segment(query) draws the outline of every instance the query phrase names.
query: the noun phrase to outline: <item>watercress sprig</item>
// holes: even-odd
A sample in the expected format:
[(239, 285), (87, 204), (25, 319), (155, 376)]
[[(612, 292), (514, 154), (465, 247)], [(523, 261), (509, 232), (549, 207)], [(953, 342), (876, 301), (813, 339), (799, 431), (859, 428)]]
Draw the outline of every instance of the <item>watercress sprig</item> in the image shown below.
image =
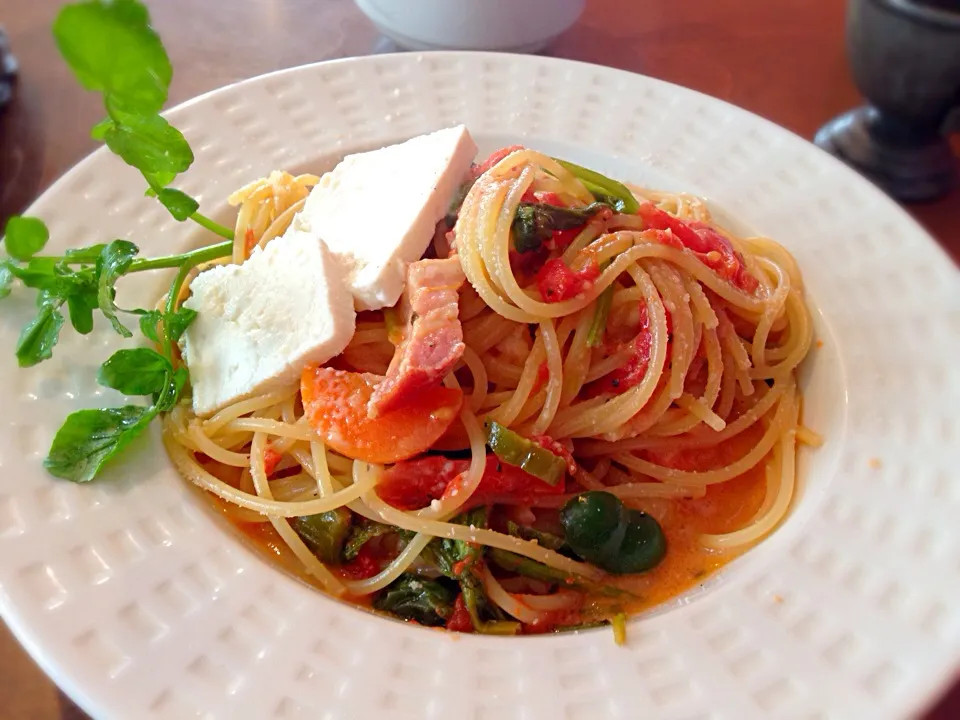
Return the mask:
[[(120, 349), (101, 366), (97, 379), (100, 384), (129, 396), (149, 397), (149, 404), (84, 410), (71, 414), (57, 433), (44, 463), (50, 474), (77, 482), (92, 481), (106, 464), (138, 437), (155, 417), (175, 407), (188, 380), (187, 369), (175, 360), (175, 345), (196, 316), (195, 310), (176, 307), (184, 282), (196, 266), (231, 254), (233, 232), (200, 213), (197, 200), (169, 185), (194, 162), (194, 155), (183, 134), (159, 114), (167, 98), (173, 69), (158, 34), (152, 29), (147, 8), (137, 0), (90, 0), (63, 6), (52, 29), (63, 58), (85, 89), (101, 93), (107, 117), (92, 129), (92, 136), (141, 173), (147, 184), (146, 194), (157, 198), (178, 221), (190, 220), (223, 237), (226, 241), (188, 252), (153, 258), (140, 258), (138, 245), (123, 239), (70, 250), (61, 255), (40, 255), (51, 235), (40, 218), (15, 216), (8, 221), (3, 242), (9, 257), (0, 261), (0, 299), (10, 294), (15, 279), (37, 292), (37, 314), (22, 330), (15, 352), (22, 368), (50, 359), (68, 315), (72, 327), (80, 334), (91, 333), (98, 310), (125, 339), (134, 335), (121, 318), (136, 316), (141, 333), (157, 346)], [(116, 282), (122, 277), (135, 273), (166, 268), (177, 270), (163, 309), (121, 308), (116, 303)]]
[(82, 85), (89, 90), (101, 93), (107, 117), (93, 128), (91, 136), (104, 142), (111, 151), (142, 173), (148, 185), (148, 194), (156, 197), (178, 221), (191, 219), (229, 240), (233, 232), (199, 213), (197, 201), (182, 191), (168, 187), (178, 175), (188, 169), (194, 160), (193, 152), (181, 132), (158, 113), (166, 101), (173, 72), (169, 58), (159, 36), (151, 26), (147, 8), (136, 0), (90, 0), (63, 6), (54, 23), (53, 33), (61, 55)]

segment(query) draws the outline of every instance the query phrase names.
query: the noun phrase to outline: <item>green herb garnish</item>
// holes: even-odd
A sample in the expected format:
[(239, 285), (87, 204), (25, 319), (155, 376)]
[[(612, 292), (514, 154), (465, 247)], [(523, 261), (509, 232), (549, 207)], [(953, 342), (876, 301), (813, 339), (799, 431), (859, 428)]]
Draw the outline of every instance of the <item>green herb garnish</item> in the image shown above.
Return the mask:
[[(0, 298), (9, 295), (14, 279), (37, 292), (37, 314), (22, 330), (15, 350), (20, 367), (28, 367), (51, 358), (67, 318), (80, 335), (92, 332), (95, 312), (99, 312), (123, 338), (134, 336), (122, 317), (134, 316), (144, 336), (159, 345), (159, 351), (147, 348), (119, 350), (101, 366), (97, 381), (124, 394), (150, 398), (150, 405), (82, 410), (69, 416), (55, 437), (44, 465), (53, 475), (78, 482), (91, 481), (109, 461), (145, 429), (156, 416), (176, 405), (188, 380), (187, 369), (174, 363), (174, 346), (197, 314), (175, 304), (189, 272), (198, 265), (231, 254), (233, 232), (198, 212), (196, 200), (169, 185), (193, 163), (194, 155), (183, 134), (159, 114), (167, 98), (173, 70), (160, 38), (151, 27), (148, 9), (138, 0), (92, 0), (63, 6), (54, 23), (53, 35), (65, 61), (84, 88), (101, 94), (107, 118), (93, 128), (92, 135), (144, 176), (148, 194), (156, 197), (178, 221), (190, 219), (227, 240), (195, 251), (157, 258), (140, 258), (137, 245), (125, 239), (71, 250), (58, 257), (40, 255), (51, 236), (42, 219), (14, 216), (6, 224), (4, 242), (9, 258), (0, 262)], [(122, 308), (116, 304), (116, 282), (133, 273), (165, 268), (177, 269), (164, 309)]]

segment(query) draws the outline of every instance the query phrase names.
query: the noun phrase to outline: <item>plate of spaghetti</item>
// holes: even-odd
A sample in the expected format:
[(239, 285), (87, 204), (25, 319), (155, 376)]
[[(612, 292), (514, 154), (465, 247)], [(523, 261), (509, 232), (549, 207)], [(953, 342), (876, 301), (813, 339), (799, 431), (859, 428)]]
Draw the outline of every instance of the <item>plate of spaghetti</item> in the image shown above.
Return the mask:
[(960, 660), (959, 496), (952, 480), (960, 434), (955, 417), (959, 303), (957, 272), (924, 232), (876, 190), (801, 139), (724, 103), (643, 76), (551, 59), (491, 54), (438, 53), (360, 58), (293, 69), (230, 86), (159, 115), (170, 77), (161, 44), (144, 17), (124, 28), (147, 50), (108, 72), (83, 52), (83, 32), (118, 32), (111, 3), (93, 3), (90, 17), (61, 13), (54, 30), (67, 61), (88, 88), (103, 93), (109, 117), (95, 131), (106, 143), (5, 228), (2, 331), (10, 347), (0, 385), (9, 420), (0, 447), (5, 469), (0, 507), (0, 610), (22, 643), (75, 701), (96, 717), (656, 717), (904, 717), (931, 700)]

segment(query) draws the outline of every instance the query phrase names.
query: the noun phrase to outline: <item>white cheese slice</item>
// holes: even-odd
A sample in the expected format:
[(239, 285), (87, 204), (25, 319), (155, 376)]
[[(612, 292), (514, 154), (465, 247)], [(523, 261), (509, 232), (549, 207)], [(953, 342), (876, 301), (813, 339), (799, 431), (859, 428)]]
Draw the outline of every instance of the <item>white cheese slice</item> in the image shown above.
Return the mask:
[(294, 227), (320, 236), (340, 264), (359, 310), (371, 310), (395, 305), (403, 291), (408, 263), (419, 260), (432, 240), (436, 225), (446, 213), (453, 195), (463, 181), (478, 150), (464, 125), (413, 138), (403, 143), (364, 153), (349, 155), (332, 171), (324, 175), (308, 197), (303, 209), (293, 220)]
[(229, 404), (253, 395), (296, 386), (306, 364), (322, 363), (342, 352), (354, 335), (355, 315), (350, 292), (328, 250), (315, 236), (291, 229), (283, 237), (273, 240), (262, 250), (256, 250), (244, 264), (218, 266), (201, 273), (191, 284), (192, 295), (183, 305), (199, 312), (180, 342), (191, 377), (194, 413), (206, 417)]

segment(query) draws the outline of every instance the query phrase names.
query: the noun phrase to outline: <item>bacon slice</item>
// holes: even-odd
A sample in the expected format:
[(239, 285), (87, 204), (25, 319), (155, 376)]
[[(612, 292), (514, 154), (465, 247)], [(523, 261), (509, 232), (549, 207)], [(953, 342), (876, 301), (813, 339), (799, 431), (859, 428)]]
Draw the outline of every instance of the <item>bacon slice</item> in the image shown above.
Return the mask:
[(410, 264), (402, 304), (405, 326), (402, 340), (398, 346), (383, 382), (378, 385), (368, 405), (368, 414), (372, 418), (400, 407), (424, 388), (437, 384), (459, 361), (465, 348), (462, 329), (458, 316), (458, 291), (465, 279), (458, 256), (445, 259), (425, 259)]

